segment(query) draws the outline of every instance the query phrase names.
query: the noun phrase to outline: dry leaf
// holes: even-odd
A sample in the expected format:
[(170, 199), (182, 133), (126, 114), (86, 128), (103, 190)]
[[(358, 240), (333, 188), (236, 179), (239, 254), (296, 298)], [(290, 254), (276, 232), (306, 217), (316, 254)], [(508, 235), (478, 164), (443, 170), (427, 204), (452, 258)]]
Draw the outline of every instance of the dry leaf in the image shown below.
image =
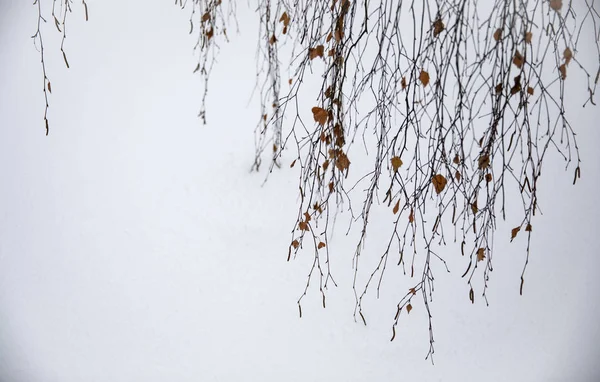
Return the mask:
[(534, 93), (534, 89), (532, 87), (528, 87), (527, 89), (527, 93), (530, 95), (533, 95)]
[(299, 221), (298, 228), (302, 231), (308, 231), (309, 229), (308, 224), (306, 222), (302, 221), (300, 223)]
[(477, 251), (477, 261), (483, 261), (485, 258), (485, 252), (484, 248), (479, 248)]
[(211, 16), (209, 12), (207, 12), (202, 15), (201, 20), (203, 22), (209, 21), (211, 18)]
[(428, 72), (422, 70), (419, 77), (420, 80), (424, 87), (425, 85), (425, 88), (428, 84), (430, 79)]
[(502, 35), (502, 30), (503, 29), (499, 28), (494, 32), (493, 37), (495, 41), (499, 41), (501, 39)]
[(511, 243), (512, 241), (517, 235), (521, 228), (520, 226), (518, 227), (516, 227), (511, 230)]
[(411, 309), (412, 311), (412, 306), (409, 302), (406, 307), (407, 313), (410, 313)]
[(490, 160), (489, 155), (485, 154), (483, 155), (481, 155), (478, 160), (478, 168), (481, 170), (485, 169), (489, 166), (490, 162)]
[(573, 57), (573, 55), (571, 49), (567, 47), (564, 51), (563, 54), (563, 56), (565, 60), (566, 65), (568, 65)]
[(562, 7), (562, 0), (550, 0), (550, 7), (554, 10), (558, 12)]
[(444, 24), (440, 18), (438, 18), (433, 24), (433, 31), (434, 37), (436, 37), (445, 29), (445, 25)]
[(292, 85), (292, 79), (291, 77), (288, 81), (289, 85)]
[(563, 64), (558, 67), (561, 77), (562, 80), (565, 80), (567, 75), (566, 72), (566, 66), (567, 65)]
[(414, 221), (414, 211), (411, 207), (411, 209), (408, 219), (410, 223), (413, 223)]
[(500, 94), (501, 93), (503, 89), (503, 85), (501, 83), (497, 85), (496, 86), (495, 88), (496, 94)]
[(474, 292), (472, 288), (471, 288), (469, 292), (469, 298), (472, 303), (474, 303)]
[(457, 153), (453, 159), (453, 163), (455, 164), (459, 164), (460, 162), (460, 158), (458, 154)]
[(290, 168), (293, 168), (296, 162), (296, 160), (295, 160), (291, 163)]
[(290, 18), (286, 11), (284, 12), (278, 21), (283, 22), (285, 28), (286, 27), (288, 26), (290, 22)]
[(473, 214), (477, 214), (478, 210), (478, 205), (476, 200), (475, 202), (471, 204), (471, 207)]
[(275, 35), (273, 34), (270, 39), (269, 42), (272, 45), (277, 42), (277, 39)]
[(399, 210), (399, 204), (400, 200), (399, 199), (393, 208), (393, 214), (397, 214)]
[(339, 171), (341, 171), (345, 170), (349, 168), (350, 162), (348, 158), (345, 153), (341, 152), (338, 156), (335, 164)]
[(529, 44), (531, 44), (532, 38), (532, 32), (526, 32), (525, 35), (525, 42)]
[(525, 231), (527, 232), (531, 232), (532, 230), (532, 226), (531, 224), (527, 224)]
[(399, 157), (395, 156), (391, 159), (391, 162), (394, 172), (397, 172), (400, 167), (401, 167), (403, 163), (401, 159)]
[(456, 171), (455, 176), (456, 180), (460, 182), (461, 178), (461, 173), (458, 171)]
[(323, 242), (319, 242), (318, 246), (316, 247), (319, 249), (323, 248), (327, 245)]
[(52, 93), (51, 86), (50, 80), (49, 82), (48, 80), (47, 87), (49, 92)]
[(443, 191), (447, 183), (447, 182), (446, 178), (442, 175), (441, 174), (437, 174), (433, 176), (432, 180), (436, 193), (439, 194)]
[(324, 53), (324, 47), (323, 45), (319, 45), (315, 48), (309, 48), (309, 57), (311, 60), (317, 57), (323, 57)]
[(298, 240), (294, 240), (291, 244), (296, 250), (299, 246), (299, 244)]
[(492, 176), (489, 172), (488, 174), (486, 174), (485, 178), (488, 183), (492, 181)]
[(320, 125), (324, 126), (327, 121), (328, 115), (327, 111), (325, 109), (318, 107), (313, 107), (312, 110), (313, 116), (315, 121), (319, 123)]
[(311, 217), (309, 213), (307, 212), (304, 213), (305, 221), (308, 222), (311, 220)]
[(512, 61), (515, 66), (520, 69), (523, 65), (525, 61), (525, 60), (521, 53), (517, 50)]
[(403, 91), (407, 86), (406, 78), (403, 76), (401, 81), (401, 85)]

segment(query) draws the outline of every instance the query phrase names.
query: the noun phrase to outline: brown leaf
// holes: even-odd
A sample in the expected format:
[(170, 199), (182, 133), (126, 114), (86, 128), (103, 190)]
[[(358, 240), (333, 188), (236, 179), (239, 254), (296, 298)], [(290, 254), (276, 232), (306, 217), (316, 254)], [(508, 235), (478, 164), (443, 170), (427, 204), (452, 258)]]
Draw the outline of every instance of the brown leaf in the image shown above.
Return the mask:
[(432, 181), (435, 190), (437, 194), (440, 194), (444, 189), (447, 183), (447, 182), (446, 178), (442, 175), (441, 174), (437, 174), (433, 176)]
[(565, 80), (567, 75), (566, 70), (566, 66), (567, 65), (563, 64), (558, 67), (561, 77), (562, 80)]
[(501, 84), (497, 84), (495, 88), (496, 94), (500, 94), (501, 93), (503, 89), (503, 85), (500, 83)]
[(444, 24), (440, 18), (438, 18), (433, 24), (433, 31), (434, 37), (436, 37), (445, 29), (445, 25)]
[(485, 175), (486, 182), (488, 182), (488, 183), (492, 181), (492, 175), (489, 173)]
[(517, 235), (521, 228), (520, 226), (518, 227), (516, 227), (511, 230), (511, 243), (512, 241)]
[(453, 163), (456, 164), (460, 164), (460, 158), (458, 154), (457, 153), (453, 159)]
[(399, 204), (400, 200), (399, 199), (393, 208), (393, 214), (397, 214), (399, 210)]
[(288, 81), (289, 85), (292, 85), (292, 79), (291, 77)]
[(527, 89), (527, 93), (530, 95), (533, 95), (534, 93), (534, 89), (532, 87), (528, 87)]
[(277, 39), (275, 35), (273, 34), (270, 39), (269, 42), (272, 45), (276, 43), (277, 41)]
[(460, 182), (461, 178), (461, 173), (458, 171), (456, 171), (455, 176), (456, 180)]
[(531, 44), (532, 38), (532, 32), (526, 32), (525, 35), (525, 42), (529, 44)]
[(291, 163), (290, 168), (293, 168), (296, 162), (296, 160), (295, 160)]
[(477, 261), (483, 261), (485, 258), (485, 252), (484, 248), (479, 248), (477, 251)]
[(573, 55), (571, 49), (567, 47), (564, 51), (563, 54), (563, 56), (565, 60), (566, 65), (568, 65), (573, 57)]
[(305, 221), (308, 222), (311, 220), (311, 217), (309, 213), (307, 212), (304, 213)]
[(302, 221), (300, 223), (299, 221), (298, 228), (302, 231), (308, 231), (309, 229), (308, 224), (306, 222)]
[(512, 61), (515, 66), (520, 69), (523, 65), (525, 61), (525, 60), (521, 53), (517, 50), (513, 58), (513, 61)]
[(474, 303), (474, 292), (472, 288), (471, 288), (469, 292), (469, 298), (472, 303)]
[(527, 232), (531, 232), (532, 230), (532, 226), (531, 224), (527, 224), (525, 231)]
[(415, 288), (410, 288), (409, 291), (411, 294), (416, 295), (416, 291)]
[(413, 223), (414, 221), (414, 211), (411, 207), (411, 210), (408, 218), (409, 222), (409, 223)]
[(406, 89), (407, 85), (406, 79), (403, 75), (401, 82), (401, 84), (402, 90)]
[(407, 313), (410, 313), (411, 309), (412, 311), (412, 306), (409, 302), (406, 307)]
[(341, 152), (338, 156), (335, 163), (336, 167), (339, 171), (343, 171), (349, 168), (350, 162), (348, 158), (345, 153)]
[(214, 29), (212, 27), (207, 31), (205, 33), (208, 40), (209, 38), (209, 40), (213, 37), (214, 33)]
[(325, 160), (322, 165), (323, 170), (326, 171), (329, 165), (329, 160)]
[(324, 47), (323, 45), (319, 45), (315, 48), (309, 48), (309, 57), (311, 60), (317, 57), (323, 57), (324, 55)]
[(334, 189), (334, 183), (332, 182), (330, 182), (328, 186), (330, 194), (331, 193), (333, 193)]
[(428, 85), (430, 78), (428, 72), (422, 70), (420, 74), (419, 78), (424, 87), (425, 87)]
[(325, 247), (327, 245), (323, 242), (319, 242), (318, 246), (316, 247), (319, 249), (321, 249)]
[(285, 28), (286, 27), (288, 26), (290, 22), (290, 18), (286, 11), (284, 12), (281, 17), (280, 16), (279, 22), (283, 22)]
[(391, 162), (394, 172), (397, 172), (400, 167), (401, 167), (403, 163), (401, 159), (399, 157), (395, 156), (391, 159)]
[(473, 214), (477, 214), (478, 210), (478, 205), (476, 199), (475, 202), (471, 204), (471, 207)]
[(209, 21), (211, 18), (211, 16), (209, 12), (207, 12), (202, 15), (201, 20), (203, 22)]
[(48, 80), (47, 87), (49, 92), (52, 93), (51, 86), (50, 80), (49, 82)]
[(502, 30), (503, 29), (499, 28), (494, 32), (493, 37), (495, 41), (499, 41), (501, 39), (502, 35)]
[(550, 7), (554, 10), (558, 12), (562, 7), (562, 0), (550, 0)]
[(485, 169), (489, 166), (490, 162), (490, 160), (489, 155), (485, 154), (484, 154), (480, 156), (478, 160), (478, 168), (481, 170)]
[(313, 107), (312, 110), (313, 116), (315, 121), (319, 123), (320, 125), (324, 126), (327, 121), (328, 115), (327, 111), (325, 109), (318, 107)]
[(291, 244), (296, 250), (299, 246), (299, 244), (298, 240), (294, 240)]

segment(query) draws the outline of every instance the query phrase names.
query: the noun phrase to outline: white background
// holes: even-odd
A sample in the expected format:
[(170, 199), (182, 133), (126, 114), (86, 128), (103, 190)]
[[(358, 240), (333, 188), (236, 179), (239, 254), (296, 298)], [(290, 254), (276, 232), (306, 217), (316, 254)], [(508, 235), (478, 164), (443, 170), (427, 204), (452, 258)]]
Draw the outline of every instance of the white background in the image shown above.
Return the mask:
[(240, 29), (223, 48), (211, 80), (207, 127), (196, 116), (201, 97), (200, 81), (190, 73), (195, 66), (187, 12), (166, 1), (89, 1), (90, 20), (85, 24), (81, 5), (76, 3), (68, 24), (66, 48), (71, 68), (65, 69), (53, 23), (44, 26), (49, 74), (52, 85), (49, 137), (44, 136), (42, 78), (39, 55), (32, 44), (37, 12), (30, 2), (3, 0), (0, 13), (0, 381), (389, 381), (396, 380), (455, 381), (600, 381), (600, 344), (599, 251), (600, 132), (598, 107), (581, 107), (588, 95), (582, 78), (569, 76), (568, 115), (578, 134), (583, 159), (581, 180), (572, 187), (572, 174), (555, 155), (549, 158), (542, 178), (540, 200), (544, 215), (536, 218), (524, 296), (518, 296), (519, 279), (524, 259), (524, 234), (509, 245), (510, 224), (499, 226), (488, 308), (480, 299), (472, 306), (460, 267), (448, 275), (438, 271), (433, 306), (436, 343), (435, 366), (424, 360), (428, 347), (427, 321), (420, 303), (400, 321), (395, 342), (389, 342), (396, 301), (406, 292), (387, 288), (379, 299), (366, 300), (368, 327), (353, 321), (354, 299), (351, 288), (353, 238), (338, 237), (332, 245), (333, 263), (340, 287), (330, 290), (325, 310), (315, 288), (303, 302), (303, 319), (298, 318), (296, 302), (304, 287), (309, 253), (292, 263), (285, 262), (296, 211), (297, 169), (276, 170), (263, 187), (264, 174), (249, 173), (253, 157), (253, 129), (259, 112), (256, 98), (249, 102), (254, 83), (257, 21), (247, 4), (238, 4)]

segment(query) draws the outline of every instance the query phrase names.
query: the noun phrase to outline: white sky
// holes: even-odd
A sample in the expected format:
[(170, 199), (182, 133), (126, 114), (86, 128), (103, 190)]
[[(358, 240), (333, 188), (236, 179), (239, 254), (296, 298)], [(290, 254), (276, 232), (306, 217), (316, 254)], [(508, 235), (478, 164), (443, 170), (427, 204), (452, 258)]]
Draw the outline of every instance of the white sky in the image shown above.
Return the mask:
[(298, 319), (296, 301), (304, 287), (308, 254), (291, 264), (285, 261), (296, 211), (297, 173), (287, 167), (274, 173), (262, 188), (264, 174), (248, 173), (253, 160), (253, 130), (259, 110), (256, 100), (248, 103), (254, 82), (256, 23), (245, 4), (239, 4), (240, 32), (223, 49), (213, 74), (208, 105), (209, 126), (202, 126), (196, 116), (200, 100), (200, 81), (190, 73), (195, 66), (187, 14), (168, 2), (89, 0), (90, 21), (85, 24), (79, 2), (71, 15), (66, 46), (71, 69), (64, 68), (52, 22), (45, 26), (48, 67), (52, 88), (49, 137), (44, 136), (42, 78), (39, 56), (29, 37), (35, 32), (36, 10), (28, 1), (4, 0), (0, 6), (0, 219), (0, 381), (389, 381), (393, 380), (458, 381), (600, 381), (600, 340), (599, 257), (600, 211), (597, 201), (600, 178), (598, 107), (581, 108), (587, 94), (583, 80), (569, 76), (568, 114), (578, 134), (583, 161), (581, 181), (572, 187), (572, 173), (554, 156), (546, 165), (539, 198), (544, 214), (534, 220), (533, 248), (523, 297), (518, 294), (519, 278), (524, 259), (524, 240), (508, 244), (511, 224), (499, 225), (489, 308), (480, 300), (471, 306), (461, 267), (448, 275), (438, 270), (433, 306), (436, 343), (435, 366), (424, 360), (428, 348), (427, 325), (421, 304), (401, 320), (395, 342), (389, 342), (396, 301), (405, 293), (388, 287), (378, 301), (372, 296), (366, 303), (368, 326), (353, 322), (354, 299), (350, 283), (353, 240), (337, 237), (333, 254), (340, 287), (329, 291), (327, 309), (322, 309), (317, 289), (303, 303), (304, 318)]

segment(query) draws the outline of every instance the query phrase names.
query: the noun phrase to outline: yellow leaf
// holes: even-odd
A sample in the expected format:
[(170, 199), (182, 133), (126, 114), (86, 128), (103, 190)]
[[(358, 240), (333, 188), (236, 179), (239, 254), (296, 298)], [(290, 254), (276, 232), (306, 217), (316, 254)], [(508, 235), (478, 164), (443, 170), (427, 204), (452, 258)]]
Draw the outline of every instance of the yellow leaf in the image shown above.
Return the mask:
[(391, 159), (391, 162), (394, 172), (397, 172), (400, 167), (401, 167), (403, 163), (401, 159), (399, 157), (395, 156)]
[(485, 258), (485, 252), (484, 248), (479, 248), (477, 251), (477, 261), (483, 261)]
[(425, 87), (428, 85), (430, 78), (428, 72), (422, 70), (420, 74), (419, 78), (424, 87)]
[(399, 199), (393, 208), (393, 214), (397, 214), (399, 210), (399, 201), (400, 203)]
[(319, 123), (320, 125), (324, 126), (327, 121), (328, 115), (327, 111), (325, 109), (318, 107), (313, 107), (312, 110), (313, 116), (315, 121)]
[(440, 194), (444, 189), (447, 183), (447, 182), (446, 178), (442, 175), (441, 174), (437, 174), (433, 176), (432, 181), (435, 190), (437, 194)]

